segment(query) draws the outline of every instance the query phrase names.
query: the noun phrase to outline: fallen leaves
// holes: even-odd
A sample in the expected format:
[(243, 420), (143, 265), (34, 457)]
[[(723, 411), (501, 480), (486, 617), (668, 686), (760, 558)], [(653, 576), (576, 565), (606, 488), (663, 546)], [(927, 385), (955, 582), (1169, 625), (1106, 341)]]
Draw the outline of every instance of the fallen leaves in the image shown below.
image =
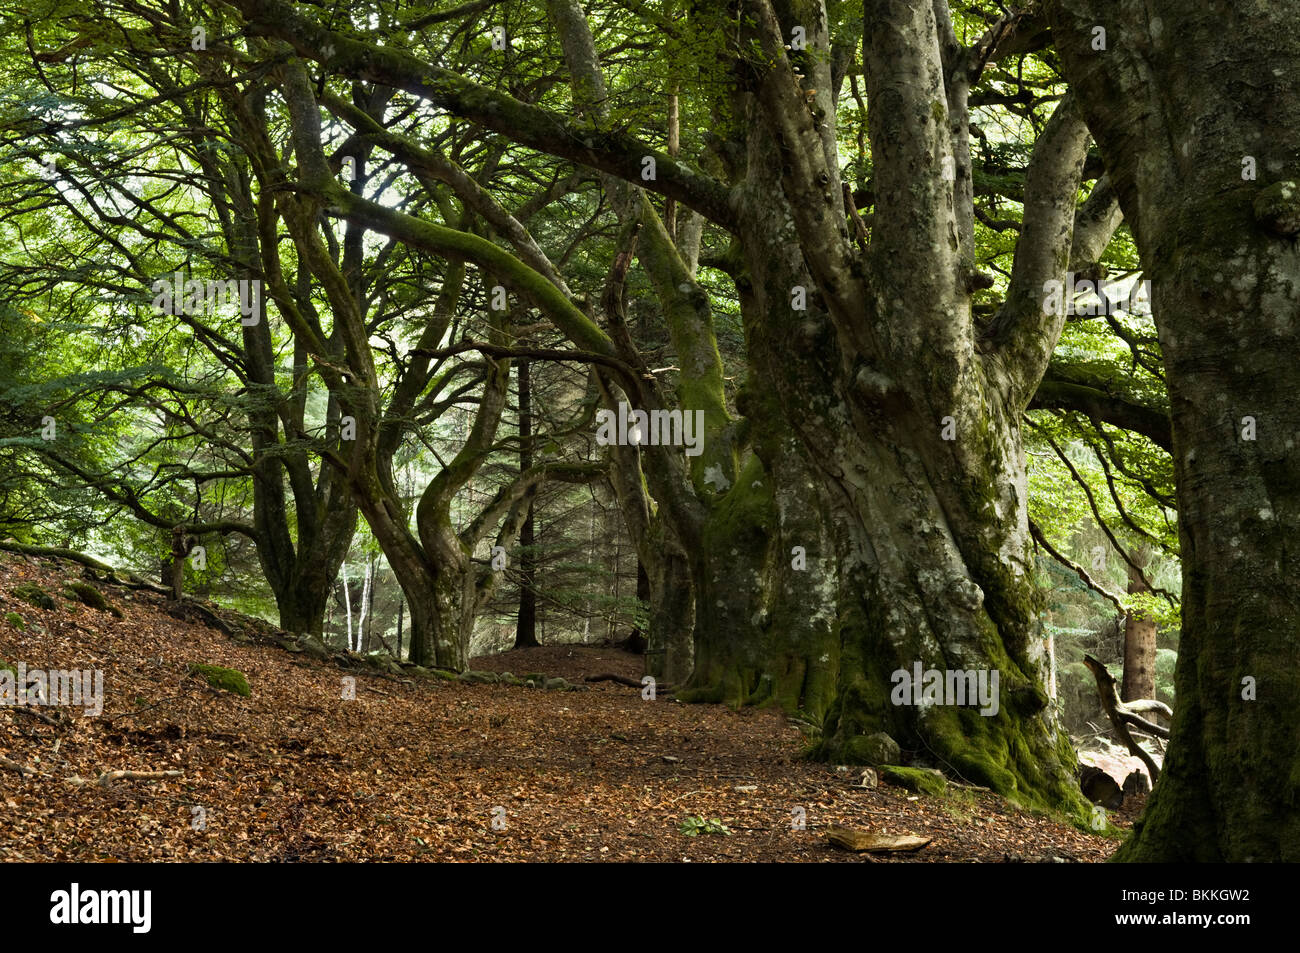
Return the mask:
[[(103, 613), (25, 608), (26, 632), (0, 624), (0, 659), (53, 668), (103, 668), (106, 698), (100, 718), (59, 709), (53, 723), (0, 712), (0, 859), (159, 861), (801, 861), (864, 862), (868, 853), (834, 849), (820, 833), (843, 827), (894, 848), (878, 850), (877, 861), (967, 861), (1044, 856), (1103, 861), (1117, 843), (1014, 810), (987, 792), (970, 792), (957, 811), (944, 799), (919, 798), (886, 784), (863, 788), (863, 775), (801, 760), (802, 735), (779, 712), (642, 700), (640, 690), (612, 680), (563, 695), (508, 685), (374, 677), (169, 616), (160, 596), (103, 588), (124, 611), (123, 622)], [(616, 672), (638, 683), (643, 659), (607, 647), (547, 646), (472, 661), (478, 671), (543, 672), (582, 684), (584, 674)], [(34, 579), (55, 592), (68, 567), (21, 557), (0, 562), (0, 603), (19, 581)], [(185, 674), (196, 659), (240, 670), (257, 688), (251, 699), (215, 692)], [(687, 816), (718, 822), (731, 836), (685, 836), (680, 829)], [(340, 677), (356, 676), (356, 700), (341, 699)], [(797, 830), (791, 819), (800, 810), (807, 826)]]

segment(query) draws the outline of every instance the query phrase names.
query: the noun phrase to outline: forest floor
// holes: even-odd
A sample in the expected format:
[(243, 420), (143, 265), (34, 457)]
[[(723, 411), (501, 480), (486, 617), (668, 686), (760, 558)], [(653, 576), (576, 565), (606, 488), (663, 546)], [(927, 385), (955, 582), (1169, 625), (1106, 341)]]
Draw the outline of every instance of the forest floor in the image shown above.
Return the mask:
[[(950, 785), (944, 797), (920, 796), (890, 785), (861, 787), (861, 770), (801, 760), (805, 738), (780, 712), (643, 700), (639, 689), (608, 681), (570, 691), (371, 674), (169, 616), (162, 595), (93, 582), (124, 617), (68, 601), (59, 594), (68, 581), (84, 581), (82, 566), (0, 552), (0, 665), (103, 671), (104, 705), (98, 717), (65, 707), (0, 707), (0, 860), (138, 861), (339, 861), (384, 860), (536, 861), (746, 861), (941, 862), (1102, 861), (1119, 842), (1011, 808), (986, 791)], [(564, 645), (517, 651), (473, 661), (474, 669), (555, 675), (579, 684), (584, 675), (609, 672), (639, 678), (643, 659), (614, 648)], [(915, 853), (854, 854), (831, 846), (823, 835), (828, 825), (933, 838)], [(251, 698), (216, 689), (187, 671), (195, 661), (236, 668), (248, 676)], [(34, 608), (14, 592), (32, 582), (54, 595), (55, 609)], [(731, 833), (682, 833), (687, 817), (720, 821)], [(111, 771), (180, 773), (155, 779), (109, 779)], [(1129, 825), (1141, 802), (1112, 817), (1121, 828)], [(355, 677), (355, 700), (344, 700), (344, 676)]]

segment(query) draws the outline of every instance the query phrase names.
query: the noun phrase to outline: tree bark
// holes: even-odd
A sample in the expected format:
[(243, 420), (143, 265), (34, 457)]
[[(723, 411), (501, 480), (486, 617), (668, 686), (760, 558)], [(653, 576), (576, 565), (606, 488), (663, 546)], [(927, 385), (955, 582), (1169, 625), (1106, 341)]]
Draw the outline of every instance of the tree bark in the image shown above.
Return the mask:
[[(527, 514), (520, 532), (519, 602), (514, 648), (539, 646), (536, 631), (536, 564), (534, 522), (534, 493), (529, 491), (527, 502)], [(526, 359), (517, 362), (520, 453), (520, 471), (525, 472), (532, 467), (532, 435), (530, 365)]]
[[(1057, 809), (1084, 808), (1072, 779), (1074, 755), (1046, 705), (1038, 595), (1032, 581), (1020, 416), (1042, 375), (1064, 318), (1043, 314), (1034, 287), (1065, 273), (1086, 142), (1082, 120), (1067, 102), (1061, 105), (1038, 143), (1025, 188), (1025, 223), (1006, 303), (985, 338), (978, 341), (970, 313), (970, 260), (958, 172), (968, 161), (966, 140), (950, 131), (967, 123), (959, 81), (948, 84), (942, 28), (930, 4), (867, 3), (867, 21), (882, 24), (866, 34), (869, 119), (877, 199), (869, 252), (864, 258), (849, 240), (834, 150), (834, 108), (822, 95), (830, 86), (825, 10), (817, 1), (782, 4), (780, 20), (767, 0), (755, 0), (751, 23), (771, 69), (758, 70), (747, 112), (749, 178), (738, 206), (753, 316), (745, 321), (766, 379), (775, 386), (831, 500), (838, 565), (838, 683), (823, 729), (820, 755), (837, 760), (867, 760), (870, 734), (886, 730), (906, 750), (1003, 794)], [(918, 663), (924, 670), (997, 672), (1001, 683), (996, 712), (970, 706), (900, 704), (890, 686)], [(810, 50), (796, 55), (782, 43), (795, 24), (805, 27)], [(800, 239), (791, 256), (790, 221)]]
[[(1140, 612), (1128, 612), (1125, 617), (1122, 700), (1127, 701), (1156, 698), (1155, 677), (1155, 666), (1157, 650), (1157, 625), (1154, 619)], [(1150, 591), (1141, 573), (1132, 565), (1128, 565), (1128, 594), (1146, 593)]]
[[(1147, 862), (1300, 861), (1300, 748), (1300, 670), (1296, 652), (1300, 573), (1294, 541), (1300, 528), (1300, 443), (1293, 432), (1300, 415), (1300, 387), (1296, 387), (1300, 320), (1300, 210), (1294, 148), (1300, 127), (1300, 9), (1293, 4), (1207, 4), (1182, 0), (1155, 0), (1141, 5), (1057, 0), (1046, 4), (1066, 75), (1079, 96), (1152, 284), (1153, 308), (1169, 383), (1183, 569), (1182, 628), (1175, 680), (1177, 698), (1167, 759), (1144, 816), (1115, 859)], [(1093, 50), (1096, 25), (1107, 30), (1107, 50)]]

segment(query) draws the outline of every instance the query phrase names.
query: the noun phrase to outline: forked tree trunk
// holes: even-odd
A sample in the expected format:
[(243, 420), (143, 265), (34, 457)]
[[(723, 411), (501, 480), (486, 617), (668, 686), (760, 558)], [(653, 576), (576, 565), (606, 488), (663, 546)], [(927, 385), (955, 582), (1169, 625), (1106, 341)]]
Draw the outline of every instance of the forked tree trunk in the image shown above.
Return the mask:
[[(982, 334), (971, 324), (967, 219), (971, 213), (947, 169), (964, 169), (970, 161), (948, 129), (966, 123), (959, 82), (947, 89), (943, 30), (929, 4), (870, 3), (870, 15), (888, 23), (867, 33), (868, 87), (877, 201), (869, 257), (848, 241), (835, 152), (824, 7), (813, 0), (780, 5), (782, 21), (765, 0), (755, 0), (750, 23), (772, 69), (758, 73), (748, 111), (748, 179), (739, 205), (747, 271), (740, 283), (752, 353), (764, 379), (774, 386), (830, 497), (839, 571), (839, 677), (819, 748), (822, 757), (859, 762), (872, 758), (870, 734), (887, 731), (905, 751), (1021, 801), (1080, 813), (1084, 806), (1073, 779), (1074, 755), (1046, 703), (1038, 591), (1033, 586), (1019, 417), (1047, 362), (1062, 319), (1044, 315), (1033, 286), (1064, 271), (1087, 137), (1078, 116), (1063, 104), (1043, 135), (1026, 187), (1025, 229), (1006, 305), (994, 327)], [(911, 693), (896, 693), (896, 673), (911, 673), (922, 670), (971, 672), (999, 688), (989, 704), (914, 704)], [(797, 55), (781, 45), (795, 24), (805, 28), (811, 53)]]
[(371, 491), (362, 490), (356, 493), (362, 512), (381, 547), (405, 598), (409, 612), (409, 660), (415, 664), (459, 671), (466, 667), (468, 645), (460, 643), (460, 611), (446, 612), (440, 599), (440, 591), (445, 590), (444, 575), (426, 558), (425, 551), (407, 528), (404, 519), (394, 517), (397, 507), (375, 487)]

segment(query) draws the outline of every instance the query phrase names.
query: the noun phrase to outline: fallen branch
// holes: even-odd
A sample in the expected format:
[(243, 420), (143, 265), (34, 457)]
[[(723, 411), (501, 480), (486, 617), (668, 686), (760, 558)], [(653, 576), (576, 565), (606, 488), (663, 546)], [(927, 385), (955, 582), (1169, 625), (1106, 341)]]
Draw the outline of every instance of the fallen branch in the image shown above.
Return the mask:
[(78, 786), (82, 786), (93, 783), (101, 787), (108, 787), (112, 782), (120, 780), (159, 780), (172, 777), (180, 777), (184, 773), (178, 770), (160, 771), (143, 771), (116, 770), (103, 772), (94, 780), (74, 776), (66, 780), (70, 783)]
[(827, 826), (824, 831), (824, 835), (830, 844), (841, 849), (857, 853), (878, 851), (883, 852), (893, 852), (898, 851), (909, 852), (918, 850), (931, 842), (933, 838), (910, 835), (901, 835), (879, 834), (836, 826)]
[(202, 623), (221, 632), (229, 637), (233, 637), (238, 634), (233, 627), (222, 619), (214, 612), (196, 600), (186, 597), (179, 601), (171, 601), (165, 610), (168, 615), (181, 621), (189, 622), (194, 621), (189, 617), (191, 613), (199, 615)]
[(122, 712), (104, 719), (105, 723), (111, 723), (119, 718), (134, 717), (158, 707), (169, 701), (184, 697), (182, 694), (175, 694), (170, 696), (167, 696), (155, 703), (141, 708), (126, 712)]
[(640, 688), (642, 686), (640, 682), (629, 677), (610, 673), (595, 675), (589, 675), (585, 677), (585, 681), (589, 683), (608, 681), (613, 681), (627, 686)]
[(1173, 715), (1172, 709), (1163, 702), (1153, 699), (1141, 699), (1121, 703), (1125, 712), (1134, 713), (1156, 711), (1171, 719)]
[(184, 773), (178, 770), (158, 771), (139, 771), (118, 770), (101, 773), (96, 783), (103, 788), (118, 780), (159, 780), (171, 777), (180, 777)]
[[(108, 787), (112, 782), (120, 780), (158, 780), (174, 777), (181, 777), (183, 773), (179, 770), (157, 771), (143, 771), (116, 770), (103, 772), (94, 780), (74, 776), (63, 780), (76, 786), (82, 786), (93, 783), (101, 787)], [(53, 778), (55, 776), (0, 756), (0, 767), (19, 773)]]
[(10, 708), (16, 713), (20, 713), (36, 719), (46, 724), (57, 728), (61, 727), (61, 723), (57, 720), (34, 709), (25, 705), (20, 705)]
[(1127, 709), (1126, 705), (1122, 704), (1117, 707), (1117, 711), (1126, 723), (1140, 730), (1167, 741), (1170, 736), (1170, 730), (1145, 719)]
[(0, 755), (0, 768), (3, 768), (14, 771), (22, 775), (28, 774), (44, 776), (44, 773), (38, 770), (11, 760)]
[(1131, 754), (1142, 760), (1148, 770), (1153, 784), (1158, 778), (1159, 770), (1151, 756), (1133, 737), (1128, 724), (1134, 724), (1156, 732), (1164, 732), (1163, 737), (1168, 737), (1167, 731), (1142, 719), (1131, 711), (1126, 711), (1117, 691), (1115, 679), (1097, 658), (1085, 654), (1084, 663), (1094, 675), (1102, 705), (1115, 730)]

